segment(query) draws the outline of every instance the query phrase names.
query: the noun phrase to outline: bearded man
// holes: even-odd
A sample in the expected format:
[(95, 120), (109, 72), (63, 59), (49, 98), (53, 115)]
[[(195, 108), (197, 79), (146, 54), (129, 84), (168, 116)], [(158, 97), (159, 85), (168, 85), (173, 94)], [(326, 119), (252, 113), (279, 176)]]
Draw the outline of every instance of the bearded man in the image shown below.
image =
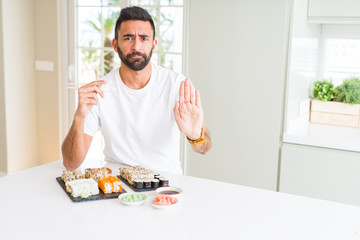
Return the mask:
[[(151, 63), (151, 57), (157, 43), (154, 23), (147, 11), (139, 7), (122, 8), (115, 27), (115, 37), (111, 44), (121, 60), (121, 66), (114, 69), (101, 80), (95, 81), (81, 87), (78, 91), (78, 105), (72, 125), (62, 145), (63, 163), (66, 168), (70, 170), (78, 168), (83, 162), (90, 146), (93, 137), (96, 132), (101, 130), (105, 141), (104, 155), (106, 161), (133, 166), (141, 165), (149, 169), (182, 174), (179, 158), (180, 144), (180, 131), (185, 134), (194, 151), (204, 154), (210, 150), (211, 146), (210, 134), (205, 125), (199, 91), (195, 89), (192, 82), (184, 76), (162, 67)], [(101, 87), (110, 84), (115, 91), (105, 94)]]

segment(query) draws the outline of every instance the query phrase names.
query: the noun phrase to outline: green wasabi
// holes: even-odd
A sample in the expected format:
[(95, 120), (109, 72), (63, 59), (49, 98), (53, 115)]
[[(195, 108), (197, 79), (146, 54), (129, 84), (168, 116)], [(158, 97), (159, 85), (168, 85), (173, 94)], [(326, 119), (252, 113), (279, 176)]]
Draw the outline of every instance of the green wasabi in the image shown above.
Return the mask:
[(142, 201), (146, 199), (146, 196), (143, 194), (130, 194), (132, 195), (127, 195), (121, 198), (123, 201), (130, 202), (137, 202)]
[(82, 193), (80, 197), (83, 198), (88, 198), (89, 196), (89, 194), (83, 193), (83, 195)]

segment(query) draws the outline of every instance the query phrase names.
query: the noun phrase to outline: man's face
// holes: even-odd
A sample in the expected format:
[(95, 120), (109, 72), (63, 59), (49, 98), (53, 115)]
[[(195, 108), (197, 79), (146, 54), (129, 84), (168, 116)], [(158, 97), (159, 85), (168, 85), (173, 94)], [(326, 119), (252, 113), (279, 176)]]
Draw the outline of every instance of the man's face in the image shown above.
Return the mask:
[(145, 68), (148, 64), (151, 58), (153, 50), (156, 44), (156, 40), (153, 40), (153, 31), (150, 23), (146, 21), (134, 20), (130, 20), (122, 23), (120, 26), (117, 43), (113, 41), (113, 45), (115, 50), (118, 54), (122, 62), (129, 68), (135, 71), (139, 71)]

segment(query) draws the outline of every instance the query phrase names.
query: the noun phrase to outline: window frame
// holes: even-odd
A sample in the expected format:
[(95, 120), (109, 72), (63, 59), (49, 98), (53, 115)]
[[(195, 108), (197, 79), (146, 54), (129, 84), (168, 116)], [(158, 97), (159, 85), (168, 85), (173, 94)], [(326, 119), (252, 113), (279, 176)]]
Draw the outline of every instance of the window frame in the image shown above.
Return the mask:
[[(61, 134), (60, 135), (61, 139), (59, 148), (61, 149), (61, 144), (67, 133), (67, 132), (71, 125), (77, 105), (77, 91), (70, 91), (67, 88), (67, 83), (71, 82), (73, 83), (78, 81), (78, 78), (76, 70), (78, 67), (77, 58), (78, 60), (77, 51), (78, 49), (76, 45), (78, 41), (77, 37), (77, 10), (76, 8), (77, 0), (68, 0), (60, 2), (61, 14), (61, 21), (63, 36), (61, 40), (61, 45), (62, 49), (66, 49), (66, 51), (61, 51), (62, 73), (61, 94), (60, 121), (61, 125), (60, 130)], [(187, 77), (189, 68), (188, 64), (189, 54), (188, 38), (189, 40), (189, 0), (183, 0), (183, 20), (182, 53), (164, 52), (155, 51), (158, 55), (163, 54), (178, 54), (182, 56), (182, 73)], [(186, 174), (186, 140), (184, 134), (181, 134), (180, 139), (180, 161), (184, 174)], [(131, 0), (120, 0), (120, 5), (125, 4), (127, 6), (131, 6)], [(169, 7), (168, 5), (158, 5), (160, 6)], [(141, 7), (146, 7), (146, 5), (141, 5)], [(171, 7), (178, 5), (169, 5)]]

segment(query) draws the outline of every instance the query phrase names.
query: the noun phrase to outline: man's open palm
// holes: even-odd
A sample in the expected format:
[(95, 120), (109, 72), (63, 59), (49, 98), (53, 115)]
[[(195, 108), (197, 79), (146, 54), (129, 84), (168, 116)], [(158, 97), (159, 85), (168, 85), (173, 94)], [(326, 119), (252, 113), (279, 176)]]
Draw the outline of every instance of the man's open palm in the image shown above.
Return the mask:
[(174, 108), (175, 119), (180, 131), (184, 133), (189, 139), (194, 140), (198, 139), (201, 135), (201, 131), (203, 123), (203, 110), (201, 104), (200, 94), (198, 90), (195, 89), (191, 81), (187, 78), (186, 80), (181, 83), (179, 93), (179, 100), (176, 104)]

